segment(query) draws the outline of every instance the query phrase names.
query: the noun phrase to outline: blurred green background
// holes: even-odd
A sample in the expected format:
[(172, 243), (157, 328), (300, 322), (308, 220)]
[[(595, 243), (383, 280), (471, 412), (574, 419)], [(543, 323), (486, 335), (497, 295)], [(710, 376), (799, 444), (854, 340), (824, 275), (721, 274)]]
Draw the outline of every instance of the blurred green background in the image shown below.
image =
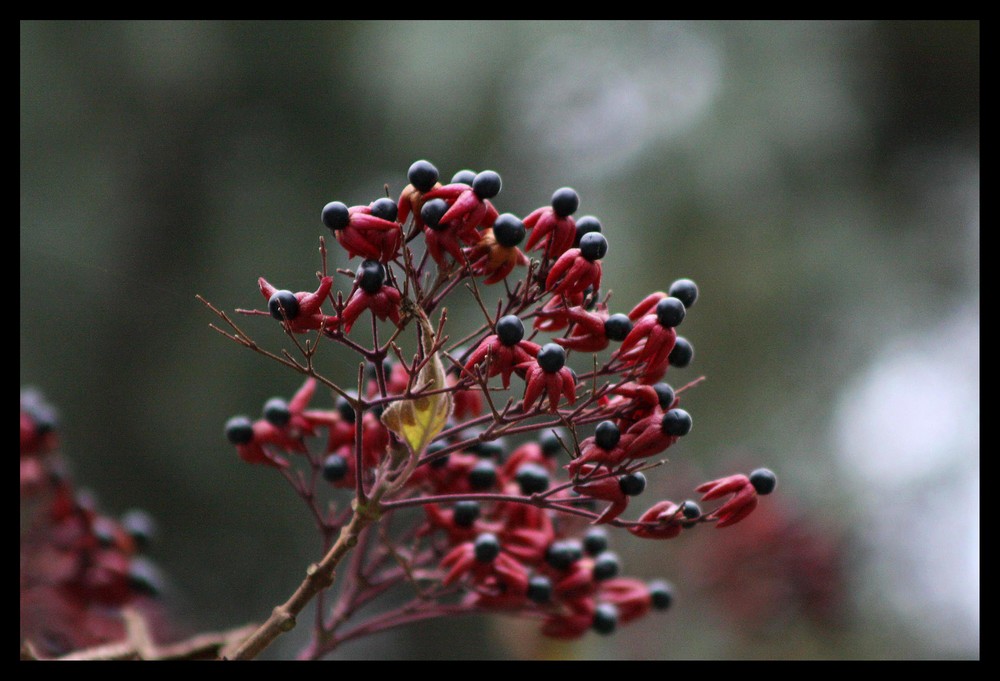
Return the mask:
[[(310, 520), (277, 475), (241, 464), (221, 433), (229, 415), (256, 412), (268, 397), (294, 393), (300, 379), (212, 332), (198, 293), (225, 309), (261, 306), (257, 276), (294, 290), (312, 287), (321, 207), (333, 199), (356, 205), (402, 189), (410, 162), (427, 157), (448, 177), (460, 168), (496, 169), (505, 179), (499, 209), (525, 215), (567, 184), (581, 193), (580, 212), (600, 216), (611, 243), (604, 276), (619, 311), (683, 275), (698, 281), (702, 296), (681, 330), (697, 348), (693, 367), (667, 375), (673, 385), (708, 376), (685, 400), (696, 427), (652, 478), (646, 499), (690, 497), (697, 482), (765, 465), (779, 473), (780, 489), (745, 523), (719, 533), (708, 527), (669, 543), (614, 537), (629, 574), (674, 580), (677, 604), (605, 639), (592, 634), (571, 645), (540, 641), (534, 624), (496, 617), (427, 624), (351, 645), (337, 655), (349, 658), (977, 658), (979, 654), (979, 26), (977, 22), (542, 22), (22, 22), (20, 26), (20, 382), (37, 386), (61, 409), (64, 447), (78, 479), (114, 514), (138, 505), (157, 517), (161, 534), (151, 553), (171, 580), (170, 602), (193, 629), (222, 628), (261, 618), (293, 589), (318, 550)], [(258, 341), (280, 347), (277, 325), (247, 319)], [(355, 360), (338, 367), (329, 355), (329, 373), (348, 382)], [(292, 636), (269, 654), (286, 658), (302, 644)]]

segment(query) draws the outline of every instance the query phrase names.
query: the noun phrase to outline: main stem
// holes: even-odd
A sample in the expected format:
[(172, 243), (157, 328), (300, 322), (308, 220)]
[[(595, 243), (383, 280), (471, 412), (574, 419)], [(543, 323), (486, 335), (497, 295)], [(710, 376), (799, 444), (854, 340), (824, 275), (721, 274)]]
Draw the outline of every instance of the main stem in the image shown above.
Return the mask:
[(366, 502), (355, 506), (351, 521), (342, 530), (337, 540), (321, 561), (309, 566), (306, 577), (289, 599), (284, 603), (274, 608), (269, 618), (238, 647), (232, 659), (253, 659), (269, 646), (278, 636), (292, 630), (296, 624), (296, 618), (315, 596), (333, 584), (336, 568), (340, 562), (356, 545), (362, 532), (379, 519), (381, 512), (379, 501), (386, 490), (380, 482)]

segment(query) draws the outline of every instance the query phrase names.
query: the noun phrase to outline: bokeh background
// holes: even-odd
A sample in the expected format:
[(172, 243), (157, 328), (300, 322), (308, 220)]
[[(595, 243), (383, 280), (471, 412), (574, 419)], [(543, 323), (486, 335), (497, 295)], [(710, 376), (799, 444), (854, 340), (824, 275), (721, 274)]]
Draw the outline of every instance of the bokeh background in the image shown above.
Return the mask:
[[(614, 538), (629, 574), (672, 579), (678, 591), (676, 606), (607, 637), (560, 645), (539, 639), (535, 625), (498, 617), (428, 624), (360, 642), (337, 653), (344, 658), (977, 658), (979, 654), (979, 26), (978, 22), (390, 22), (22, 22), (20, 26), (20, 381), (40, 388), (61, 409), (64, 447), (77, 477), (112, 514), (140, 506), (156, 516), (161, 531), (151, 553), (170, 580), (169, 603), (194, 631), (228, 627), (262, 617), (297, 584), (318, 549), (309, 518), (275, 474), (240, 464), (221, 427), (233, 413), (255, 413), (269, 396), (292, 394), (300, 379), (216, 335), (196, 293), (225, 308), (260, 306), (258, 275), (297, 291), (309, 287), (318, 264), (319, 209), (331, 199), (357, 205), (402, 188), (410, 162), (430, 158), (447, 178), (460, 168), (495, 169), (505, 178), (497, 206), (522, 215), (547, 202), (554, 189), (570, 184), (582, 195), (580, 213), (600, 216), (611, 242), (604, 278), (622, 309), (683, 275), (698, 281), (702, 295), (682, 329), (697, 349), (694, 365), (667, 377), (676, 385), (706, 375), (684, 402), (696, 425), (645, 495), (684, 499), (700, 481), (765, 465), (779, 473), (780, 488), (754, 516), (731, 530), (702, 529), (669, 543)], [(277, 325), (247, 321), (261, 342), (281, 346)], [(292, 636), (269, 654), (288, 657), (302, 644)], [(335, 366), (328, 371), (348, 382), (355, 365)]]

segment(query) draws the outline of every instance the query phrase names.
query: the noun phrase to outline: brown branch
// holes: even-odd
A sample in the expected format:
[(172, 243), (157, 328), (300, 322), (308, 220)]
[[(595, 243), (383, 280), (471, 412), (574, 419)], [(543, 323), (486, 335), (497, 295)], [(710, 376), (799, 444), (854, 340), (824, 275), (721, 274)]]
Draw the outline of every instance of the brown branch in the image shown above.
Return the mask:
[(269, 618), (246, 639), (232, 655), (232, 659), (253, 659), (269, 646), (278, 636), (292, 630), (296, 624), (296, 618), (315, 596), (332, 585), (334, 581), (336, 568), (344, 557), (355, 547), (363, 530), (378, 520), (381, 514), (380, 500), (386, 489), (380, 483), (372, 492), (366, 504), (355, 503), (353, 516), (350, 522), (342, 531), (334, 545), (322, 560), (309, 566), (305, 579), (286, 602), (275, 607)]
[[(125, 622), (126, 637), (124, 641), (106, 644), (82, 650), (75, 651), (54, 659), (63, 660), (167, 660), (214, 659), (225, 655), (248, 636), (258, 626), (254, 624), (243, 626), (226, 631), (199, 634), (183, 641), (162, 645), (156, 644), (152, 639), (145, 619), (141, 613), (131, 608), (126, 608), (122, 611)], [(22, 647), (21, 659), (44, 659), (30, 642), (26, 641)]]

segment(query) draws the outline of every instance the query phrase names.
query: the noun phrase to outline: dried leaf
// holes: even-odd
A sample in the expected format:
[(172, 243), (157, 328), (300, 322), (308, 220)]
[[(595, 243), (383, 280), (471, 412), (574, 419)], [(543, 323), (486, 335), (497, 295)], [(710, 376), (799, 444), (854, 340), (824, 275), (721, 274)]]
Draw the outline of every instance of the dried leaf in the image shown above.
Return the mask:
[[(381, 419), (384, 425), (407, 443), (414, 455), (422, 455), (426, 448), (443, 429), (451, 413), (453, 405), (452, 394), (445, 392), (392, 403), (383, 413)], [(416, 384), (420, 390), (436, 390), (446, 387), (444, 366), (438, 352), (432, 352), (435, 334), (427, 317), (419, 307), (414, 307), (414, 313), (421, 327), (423, 348), (429, 359), (418, 375)]]

